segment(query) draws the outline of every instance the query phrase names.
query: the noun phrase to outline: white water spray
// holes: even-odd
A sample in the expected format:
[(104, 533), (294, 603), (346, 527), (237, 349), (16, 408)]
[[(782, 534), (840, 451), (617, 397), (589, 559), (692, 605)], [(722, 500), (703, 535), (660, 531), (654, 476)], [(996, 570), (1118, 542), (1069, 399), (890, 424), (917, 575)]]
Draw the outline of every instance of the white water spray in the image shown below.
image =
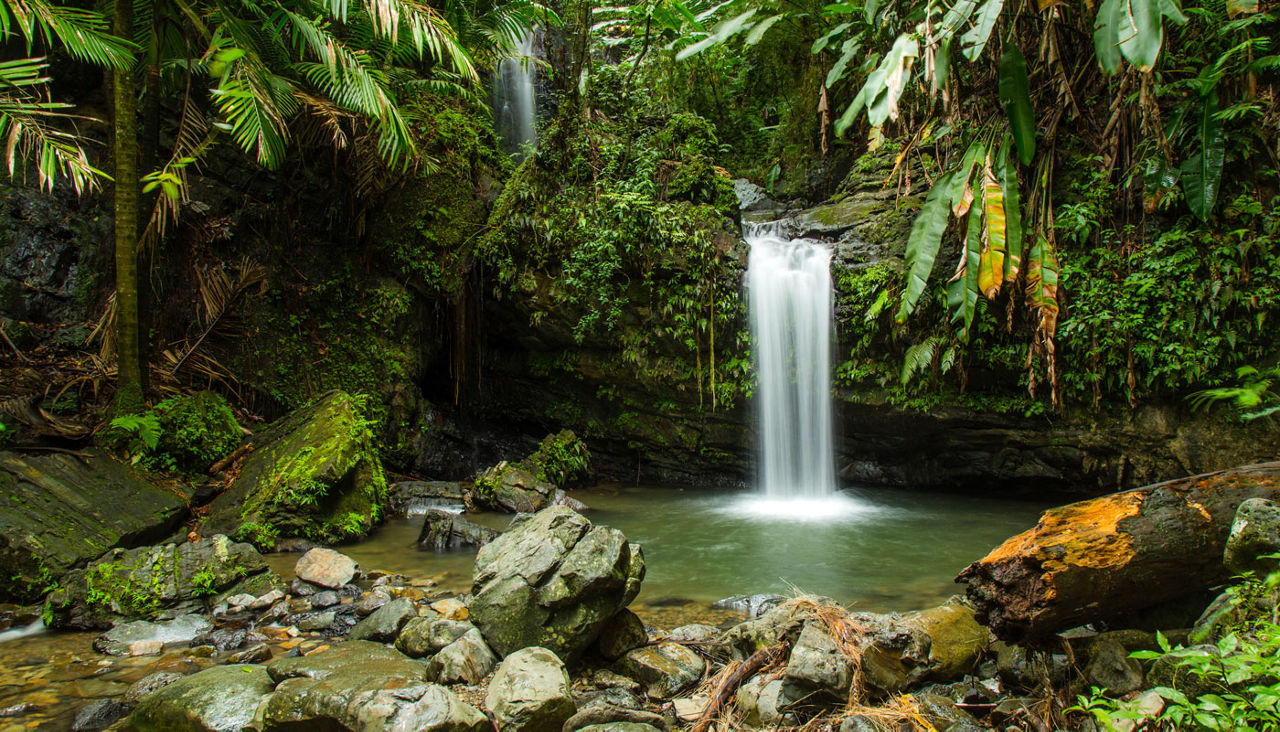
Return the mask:
[(496, 128), (505, 150), (514, 157), (523, 158), (524, 148), (537, 140), (534, 126), (535, 110), (534, 29), (530, 29), (521, 40), (514, 57), (504, 59), (499, 63), (493, 91)]

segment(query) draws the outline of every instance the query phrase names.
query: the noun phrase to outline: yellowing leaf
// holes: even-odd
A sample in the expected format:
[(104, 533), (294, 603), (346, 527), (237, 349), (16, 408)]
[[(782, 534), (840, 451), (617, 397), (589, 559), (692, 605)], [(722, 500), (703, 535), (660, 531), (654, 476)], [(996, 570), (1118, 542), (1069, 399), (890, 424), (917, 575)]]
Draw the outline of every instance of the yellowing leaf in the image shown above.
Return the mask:
[(984, 202), (986, 225), (986, 234), (981, 255), (978, 282), (979, 289), (987, 299), (994, 299), (998, 295), (1003, 282), (1006, 252), (1006, 220), (1002, 189), (992, 169), (990, 156), (988, 156), (984, 172)]

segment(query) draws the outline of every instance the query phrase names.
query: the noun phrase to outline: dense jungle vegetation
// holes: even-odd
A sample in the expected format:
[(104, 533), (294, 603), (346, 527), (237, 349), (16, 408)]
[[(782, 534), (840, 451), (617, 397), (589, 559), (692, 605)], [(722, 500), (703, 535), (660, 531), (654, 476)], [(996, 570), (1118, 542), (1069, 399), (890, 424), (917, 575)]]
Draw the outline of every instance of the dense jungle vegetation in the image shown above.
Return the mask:
[[(251, 414), (291, 408), (334, 386), (369, 395), (387, 454), (410, 455), (436, 404), (474, 404), (481, 414), (498, 409), (483, 388), (485, 312), (504, 302), (547, 342), (524, 365), (537, 378), (621, 375), (642, 387), (600, 387), (608, 418), (562, 398), (536, 407), (539, 418), (638, 440), (644, 411), (704, 415), (735, 406), (751, 391), (732, 177), (745, 177), (794, 206), (839, 202), (871, 190), (887, 202), (867, 236), (889, 252), (838, 267), (839, 387), (922, 409), (956, 400), (973, 408), (1031, 414), (1135, 406), (1144, 400), (1237, 399), (1254, 415), (1269, 406), (1280, 276), (1276, 250), (1279, 147), (1273, 7), (1248, 0), (1178, 4), (1178, 0), (885, 2), (651, 1), (620, 4), (393, 0), (291, 0), (240, 3), (146, 0), (109, 6), (6, 0), (0, 10), (6, 60), (0, 68), (0, 125), (14, 202), (42, 191), (78, 220), (74, 236), (101, 239), (108, 221), (113, 245), (80, 257), (93, 273), (73, 296), (91, 318), (89, 334), (18, 315), (4, 318), (6, 348), (19, 364), (58, 351), (58, 377), (38, 396), (10, 389), (6, 432), (24, 421), (75, 434), (93, 425), (72, 414), (110, 399), (118, 416), (194, 388), (214, 386)], [(489, 72), (535, 27), (544, 39), (532, 63), (540, 76), (539, 144), (521, 163), (499, 152), (486, 103)], [(426, 403), (386, 384), (421, 380), (432, 370)]]

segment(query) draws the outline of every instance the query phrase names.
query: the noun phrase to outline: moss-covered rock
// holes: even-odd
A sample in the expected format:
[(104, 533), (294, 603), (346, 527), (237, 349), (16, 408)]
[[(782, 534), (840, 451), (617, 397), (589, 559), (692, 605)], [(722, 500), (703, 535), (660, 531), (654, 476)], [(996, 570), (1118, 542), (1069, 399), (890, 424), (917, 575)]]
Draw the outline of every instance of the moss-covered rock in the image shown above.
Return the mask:
[(223, 534), (194, 542), (115, 550), (88, 565), (67, 574), (61, 587), (49, 596), (46, 615), (49, 625), (62, 628), (103, 628), (123, 619), (149, 619), (203, 610), (220, 596), (238, 594), (248, 587), (283, 586), (283, 581), (272, 573), (261, 556), (249, 544), (233, 542)]
[(563, 430), (543, 438), (536, 451), (523, 460), (520, 466), (541, 480), (547, 481), (559, 488), (565, 488), (591, 479), (590, 453), (583, 441), (571, 430)]
[(160, 420), (162, 430), (158, 450), (170, 455), (179, 467), (191, 470), (203, 470), (231, 452), (244, 437), (229, 406), (222, 396), (207, 390), (195, 394), (171, 399), (159, 403), (154, 410)]
[(70, 455), (26, 456), (8, 452), (0, 453), (0, 568), (0, 602), (34, 602), (55, 586), (65, 573), (117, 546), (127, 547), (162, 538), (174, 529), (186, 514), (188, 497), (183, 486), (160, 486), (138, 471), (92, 450), (86, 458)]
[(277, 536), (302, 536), (325, 544), (363, 537), (382, 515), (387, 499), (387, 486), (372, 434), (353, 397), (338, 391), (327, 393), (311, 406), (302, 408), (267, 428), (254, 441), (255, 450), (245, 459), (236, 482), (213, 502), (201, 531), (227, 533), (264, 549), (272, 547)]

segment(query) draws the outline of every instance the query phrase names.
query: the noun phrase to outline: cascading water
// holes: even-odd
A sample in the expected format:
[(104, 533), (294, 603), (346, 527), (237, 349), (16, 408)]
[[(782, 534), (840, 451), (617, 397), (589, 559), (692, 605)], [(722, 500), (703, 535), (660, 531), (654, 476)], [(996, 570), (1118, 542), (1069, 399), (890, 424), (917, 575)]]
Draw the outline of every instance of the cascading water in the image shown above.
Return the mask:
[(522, 158), (526, 147), (535, 142), (534, 50), (535, 30), (530, 29), (522, 39), (513, 57), (504, 59), (499, 63), (493, 91), (493, 108), (495, 112), (495, 125), (506, 152), (517, 158)]
[(757, 376), (756, 401), (759, 420), (759, 489), (756, 495), (738, 505), (735, 511), (770, 518), (824, 520), (875, 509), (837, 490), (834, 469), (830, 383), (830, 345), (833, 328), (831, 262), (831, 246), (809, 239), (791, 239), (784, 235), (785, 221), (762, 224), (746, 224), (745, 239), (750, 248), (746, 284)]

